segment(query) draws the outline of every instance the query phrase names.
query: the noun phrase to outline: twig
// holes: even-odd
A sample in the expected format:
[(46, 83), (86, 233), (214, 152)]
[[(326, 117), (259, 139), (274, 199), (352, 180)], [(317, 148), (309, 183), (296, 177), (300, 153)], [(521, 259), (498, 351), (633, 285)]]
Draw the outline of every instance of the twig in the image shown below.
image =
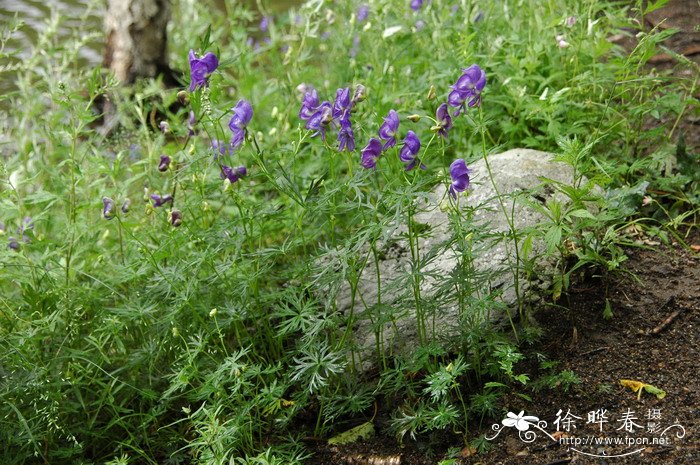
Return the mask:
[[(657, 335), (661, 332), (667, 327), (686, 309), (682, 307), (675, 311), (647, 334), (650, 335)], [(665, 307), (675, 299), (672, 297), (661, 307), (662, 309)]]
[(590, 355), (599, 352), (609, 349), (609, 346), (603, 346), (605, 347), (601, 347), (594, 349), (590, 350), (579, 355), (583, 356)]

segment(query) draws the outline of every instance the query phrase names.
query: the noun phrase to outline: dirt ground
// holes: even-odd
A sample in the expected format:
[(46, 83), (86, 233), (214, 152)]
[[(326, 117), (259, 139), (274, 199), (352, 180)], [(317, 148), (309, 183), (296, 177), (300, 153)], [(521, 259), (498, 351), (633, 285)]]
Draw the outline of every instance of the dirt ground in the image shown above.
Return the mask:
[[(554, 440), (532, 425), (520, 435), (535, 433), (537, 437), (530, 443), (523, 442), (515, 427), (502, 427), (500, 417), (487, 422), (481, 430), (489, 438), (497, 433), (488, 426), (499, 425), (501, 430), (486, 454), (473, 454), (465, 447), (457, 463), (478, 465), (523, 464), (541, 465), (576, 464), (700, 464), (700, 263), (700, 252), (675, 243), (669, 246), (633, 247), (625, 250), (629, 258), (624, 267), (631, 273), (606, 279), (592, 277), (573, 284), (567, 299), (538, 312), (536, 319), (546, 332), (535, 348), (527, 350), (530, 365), (517, 368), (537, 377), (537, 354), (560, 362), (556, 370), (572, 370), (582, 382), (565, 392), (562, 388), (531, 393), (531, 402), (515, 395), (505, 400), (505, 408), (516, 415), (521, 411), (548, 423), (541, 426)], [(379, 436), (357, 444), (333, 447), (319, 441), (313, 448), (315, 453), (310, 465), (434, 465), (442, 458), (433, 443), (430, 450), (424, 444), (409, 441), (401, 448), (394, 438)], [(671, 0), (665, 7), (646, 16), (646, 27), (677, 28), (681, 31), (666, 42), (664, 46), (700, 65), (700, 0)], [(680, 124), (688, 149), (697, 151), (700, 146), (700, 120), (696, 111), (687, 113)], [(671, 69), (679, 76), (688, 77), (697, 71), (677, 66), (677, 61), (669, 52), (652, 57), (649, 65), (660, 71)], [(661, 399), (645, 390), (640, 394), (621, 384), (620, 380), (638, 381), (663, 390), (666, 395)], [(688, 245), (700, 245), (700, 233), (696, 227), (685, 240)], [(460, 446), (457, 438), (445, 436), (443, 448)], [(604, 319), (606, 289), (613, 317)], [(380, 433), (383, 425), (380, 418), (375, 424)]]

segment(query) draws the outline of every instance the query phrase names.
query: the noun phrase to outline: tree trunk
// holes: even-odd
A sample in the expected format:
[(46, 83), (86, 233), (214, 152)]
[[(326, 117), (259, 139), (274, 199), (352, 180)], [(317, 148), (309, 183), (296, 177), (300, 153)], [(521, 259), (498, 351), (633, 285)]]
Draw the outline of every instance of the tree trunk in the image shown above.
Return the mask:
[(171, 8), (170, 0), (108, 0), (108, 5), (105, 23), (107, 34), (106, 48), (104, 58), (104, 65), (111, 70), (121, 83), (129, 84), (142, 77), (154, 77), (161, 73), (165, 75), (166, 81), (172, 80), (172, 73), (167, 62), (167, 34), (166, 30)]

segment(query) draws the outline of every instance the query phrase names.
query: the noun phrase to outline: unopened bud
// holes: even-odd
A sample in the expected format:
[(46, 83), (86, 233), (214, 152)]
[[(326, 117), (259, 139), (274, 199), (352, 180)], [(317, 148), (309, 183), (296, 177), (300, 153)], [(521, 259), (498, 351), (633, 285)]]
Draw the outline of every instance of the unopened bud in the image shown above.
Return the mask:
[(184, 90), (182, 90), (177, 93), (177, 98), (179, 102), (183, 105), (189, 105), (190, 101), (188, 92)]
[(217, 316), (218, 312), (217, 308), (212, 308), (210, 312), (209, 311), (209, 316), (213, 318)]
[(421, 118), (421, 116), (417, 114), (413, 114), (408, 116), (407, 119), (413, 122), (419, 122)]
[(180, 211), (176, 209), (174, 209), (169, 212), (168, 219), (172, 226), (177, 227), (179, 227), (182, 223), (182, 215)]
[(428, 100), (435, 100), (436, 98), (436, 90), (433, 84), (431, 86), (428, 92), (427, 97)]
[(170, 129), (169, 123), (166, 121), (161, 121), (159, 124), (159, 128), (163, 134), (168, 134), (171, 132)]

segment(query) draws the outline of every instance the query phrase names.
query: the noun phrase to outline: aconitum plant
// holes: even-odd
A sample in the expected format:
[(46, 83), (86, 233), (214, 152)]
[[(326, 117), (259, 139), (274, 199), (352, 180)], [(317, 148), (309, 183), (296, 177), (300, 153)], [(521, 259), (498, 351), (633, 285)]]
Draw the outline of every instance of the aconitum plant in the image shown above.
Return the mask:
[(438, 107), (436, 112), (437, 132), (440, 135), (444, 138), (447, 138), (448, 132), (452, 127), (452, 118), (449, 113), (448, 106), (445, 102)]
[(208, 86), (208, 78), (216, 69), (219, 63), (218, 59), (214, 53), (208, 52), (202, 58), (198, 58), (193, 50), (189, 51), (188, 59), (190, 68), (191, 80), (189, 89), (191, 92), (200, 87)]

